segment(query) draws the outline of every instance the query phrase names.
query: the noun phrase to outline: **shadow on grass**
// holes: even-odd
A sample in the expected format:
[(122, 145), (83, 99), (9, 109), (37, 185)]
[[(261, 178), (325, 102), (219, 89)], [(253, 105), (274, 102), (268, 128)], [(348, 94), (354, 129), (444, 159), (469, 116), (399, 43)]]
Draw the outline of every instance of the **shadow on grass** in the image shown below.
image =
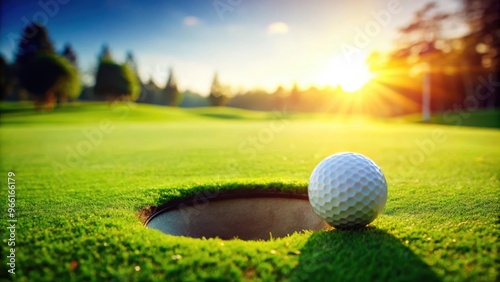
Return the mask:
[(27, 115), (32, 115), (39, 114), (37, 115), (48, 114), (52, 114), (74, 112), (81, 112), (88, 110), (83, 106), (79, 104), (68, 103), (61, 105), (56, 105), (54, 109), (49, 111), (42, 111), (35, 109), (34, 103), (22, 103), (24, 104), (2, 105), (0, 108), (0, 112), (3, 114)]
[(301, 251), (299, 262), (292, 275), (292, 281), (440, 281), (439, 277), (432, 271), (430, 267), (426, 264), (407, 247), (396, 238), (384, 231), (372, 227), (361, 230), (353, 231), (343, 231), (335, 230), (313, 233)]
[(476, 127), (487, 128), (500, 128), (500, 110), (496, 109), (491, 110), (482, 110), (469, 112), (457, 113), (451, 113), (439, 115), (434, 115), (431, 119), (431, 124), (447, 125), (456, 126)]
[(36, 112), (34, 108), (35, 107), (27, 108), (29, 107), (20, 108), (22, 107), (18, 107), (16, 108), (3, 108), (0, 110), (2, 114), (9, 114), (16, 113), (14, 114), (21, 113), (27, 113), (32, 114)]
[(233, 120), (240, 119), (244, 119), (246, 118), (236, 114), (222, 113), (201, 113), (200, 116), (215, 118), (222, 119), (229, 119)]

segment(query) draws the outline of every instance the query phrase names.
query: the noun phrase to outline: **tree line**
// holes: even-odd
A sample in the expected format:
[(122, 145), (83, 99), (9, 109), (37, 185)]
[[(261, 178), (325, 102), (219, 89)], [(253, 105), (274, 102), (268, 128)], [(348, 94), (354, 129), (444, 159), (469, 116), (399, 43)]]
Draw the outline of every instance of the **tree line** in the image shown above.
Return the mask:
[[(57, 53), (45, 27), (37, 23), (31, 23), (22, 30), (22, 38), (19, 43), (15, 56), (14, 62), (8, 64), (0, 54), (0, 97), (4, 100), (18, 101), (27, 100), (33, 100), (36, 108), (43, 110), (51, 110), (58, 105), (78, 99), (82, 100), (105, 101), (132, 101), (169, 106), (179, 106), (185, 93), (189, 105), (210, 106), (224, 106), (227, 100), (226, 88), (221, 85), (216, 74), (208, 97), (203, 97), (195, 93), (187, 92), (181, 93), (178, 89), (172, 68), (165, 87), (161, 89), (151, 80), (147, 83), (143, 83), (138, 76), (136, 63), (132, 53), (128, 52), (124, 63), (119, 63), (114, 59), (108, 46), (104, 45), (98, 57), (98, 63), (95, 72), (95, 82), (93, 86), (82, 85), (78, 67), (77, 56), (70, 44), (66, 44), (62, 52)], [(206, 103), (199, 102), (206, 99)]]
[[(103, 46), (94, 75), (95, 85), (82, 85), (79, 75), (77, 57), (70, 44), (66, 44), (61, 52), (57, 53), (44, 26), (34, 23), (25, 27), (13, 63), (8, 63), (0, 55), (0, 94), (3, 100), (33, 100), (38, 109), (50, 109), (60, 104), (77, 99), (107, 101), (125, 100), (159, 105), (188, 107), (203, 106), (228, 106), (259, 110), (287, 109), (292, 111), (345, 113), (360, 112), (381, 116), (393, 116), (419, 112), (422, 108), (423, 74), (427, 74), (431, 91), (430, 103), (432, 112), (451, 110), (457, 111), (473, 102), (477, 104), (475, 108), (500, 108), (498, 88), (500, 82), (499, 67), (500, 45), (500, 2), (496, 0), (462, 0), (462, 10), (452, 13), (441, 12), (436, 1), (424, 4), (405, 25), (398, 30), (400, 36), (392, 51), (384, 53), (374, 52), (369, 56), (367, 63), (376, 78), (367, 85), (365, 92), (377, 97), (377, 105), (371, 99), (350, 100), (340, 87), (330, 87), (301, 89), (296, 83), (290, 91), (279, 86), (272, 92), (256, 89), (240, 93), (231, 93), (215, 73), (207, 98), (189, 91), (179, 92), (174, 72), (170, 69), (166, 85), (160, 89), (151, 79), (145, 83), (138, 78), (137, 67), (133, 54), (129, 51), (124, 62), (120, 63), (114, 59), (108, 46)], [(464, 22), (469, 31), (461, 37), (449, 37), (446, 31), (452, 22)], [(482, 84), (487, 94), (478, 91)]]

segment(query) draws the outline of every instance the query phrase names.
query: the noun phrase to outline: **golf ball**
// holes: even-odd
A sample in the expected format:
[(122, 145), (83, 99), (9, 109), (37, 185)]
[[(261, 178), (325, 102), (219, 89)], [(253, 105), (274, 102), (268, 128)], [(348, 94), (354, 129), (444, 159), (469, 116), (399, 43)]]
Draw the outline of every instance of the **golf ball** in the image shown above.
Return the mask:
[(379, 166), (370, 159), (363, 155), (357, 153), (345, 152), (332, 155), (323, 160), (316, 166), (311, 175), (308, 190), (309, 200), (316, 214), (335, 228), (344, 229), (358, 228), (363, 227), (372, 222), (383, 209), (385, 205), (387, 197), (387, 184), (384, 176)]

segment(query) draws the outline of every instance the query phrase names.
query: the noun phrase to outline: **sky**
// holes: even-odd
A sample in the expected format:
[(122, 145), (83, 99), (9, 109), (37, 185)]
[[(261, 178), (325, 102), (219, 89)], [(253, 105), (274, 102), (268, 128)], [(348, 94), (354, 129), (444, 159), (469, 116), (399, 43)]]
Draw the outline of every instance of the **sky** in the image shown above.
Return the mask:
[[(331, 72), (332, 66), (338, 70), (360, 62), (373, 50), (389, 51), (398, 37), (397, 29), (405, 25), (425, 2), (406, 0), (311, 0), (307, 1), (291, 0), (154, 0), (150, 1), (132, 0), (41, 0), (37, 1), (15, 0), (0, 1), (0, 53), (12, 62), (22, 30), (28, 21), (38, 21), (45, 25), (57, 50), (61, 51), (65, 43), (70, 43), (77, 54), (80, 68), (85, 82), (92, 83), (92, 71), (97, 65), (97, 57), (104, 43), (108, 45), (115, 61), (124, 62), (128, 50), (133, 53), (139, 67), (138, 71), (143, 82), (152, 79), (160, 86), (165, 85), (169, 68), (173, 69), (179, 88), (207, 95), (216, 71), (221, 82), (230, 86), (236, 92), (260, 87), (271, 92), (279, 85), (289, 87), (296, 81), (301, 87), (333, 85), (336, 81)], [(442, 10), (457, 10), (460, 5), (459, 0), (442, 0), (437, 2)]]

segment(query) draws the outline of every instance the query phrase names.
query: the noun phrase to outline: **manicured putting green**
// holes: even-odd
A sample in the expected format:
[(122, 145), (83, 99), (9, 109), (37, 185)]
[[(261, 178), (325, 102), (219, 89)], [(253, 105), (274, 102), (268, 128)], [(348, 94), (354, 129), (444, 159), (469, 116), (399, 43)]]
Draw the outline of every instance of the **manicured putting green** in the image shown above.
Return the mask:
[[(16, 281), (23, 281), (239, 281), (243, 280), (344, 281), (496, 281), (499, 273), (500, 157), (498, 129), (352, 120), (322, 115), (300, 115), (247, 112), (234, 109), (171, 109), (149, 106), (106, 105), (97, 103), (70, 106), (47, 114), (34, 112), (21, 105), (3, 104), (0, 130), (1, 172), (6, 183), (8, 170), (16, 173)], [(316, 164), (326, 156), (339, 151), (359, 152), (371, 158), (382, 168), (388, 182), (389, 194), (385, 210), (368, 229), (356, 231), (326, 231), (295, 233), (288, 237), (266, 241), (252, 241), (191, 238), (167, 235), (145, 227), (138, 214), (146, 208), (205, 191), (229, 190), (241, 187), (303, 191)], [(7, 264), (3, 260), (0, 266), (1, 279), (7, 278)], [(9, 251), (3, 231), (2, 260)], [(6, 211), (6, 193), (2, 191), (1, 210)], [(1, 213), (2, 222), (6, 222), (6, 212)]]

